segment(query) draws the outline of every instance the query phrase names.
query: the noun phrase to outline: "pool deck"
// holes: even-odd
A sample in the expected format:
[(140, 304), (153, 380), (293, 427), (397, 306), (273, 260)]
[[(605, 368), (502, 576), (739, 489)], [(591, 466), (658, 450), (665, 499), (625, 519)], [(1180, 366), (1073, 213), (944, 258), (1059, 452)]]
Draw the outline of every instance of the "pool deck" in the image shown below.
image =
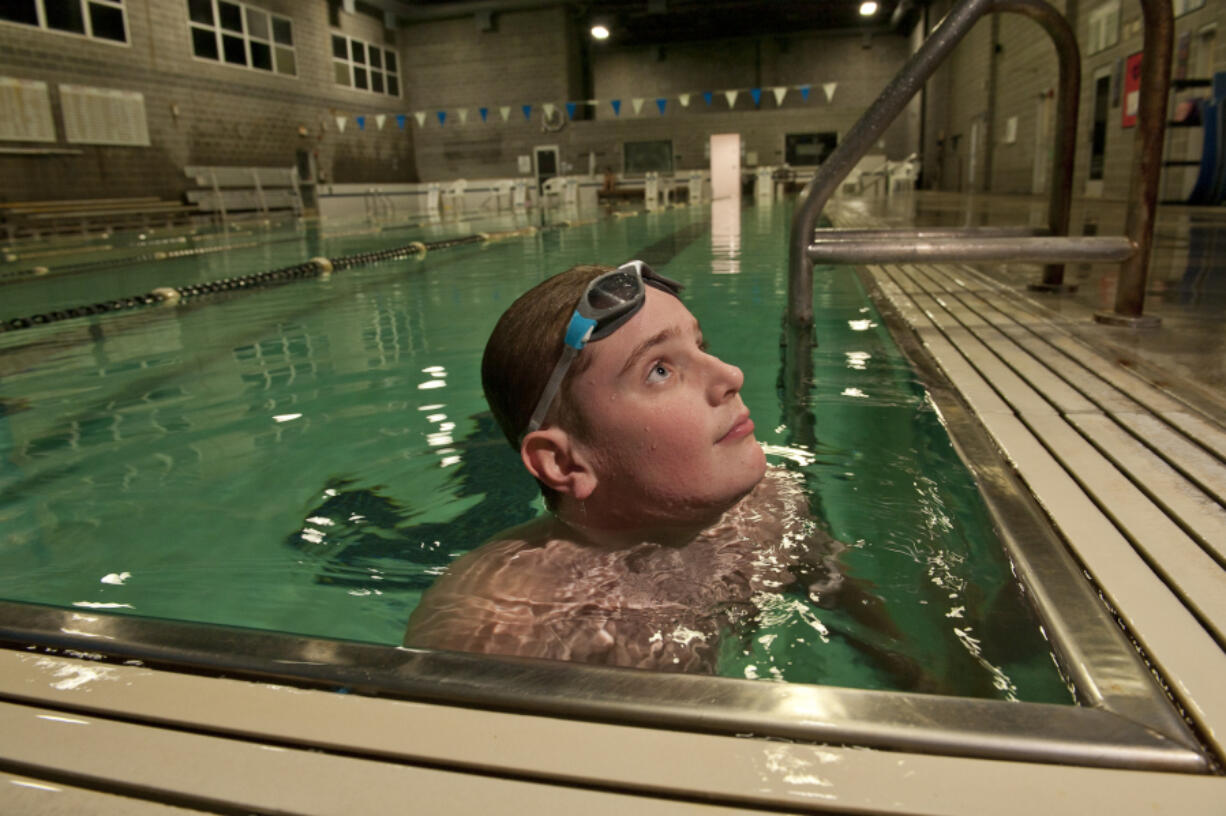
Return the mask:
[[(1226, 776), (1116, 769), (810, 744), (390, 699), (95, 662), (84, 656), (7, 650), (0, 655), (0, 812), (128, 814), (202, 812), (352, 813), (375, 809), (459, 813), (693, 813), (817, 811), (932, 814), (1139, 813), (1221, 814), (1226, 797)], [(1108, 290), (1112, 269), (1070, 270), (1083, 287), (1077, 295), (1033, 295), (1024, 290), (1037, 268), (891, 265), (867, 267), (881, 305), (909, 326), (1011, 464), (1186, 712), (1208, 752), (1226, 758), (1226, 572), (1226, 466), (1222, 306), (1155, 301), (1164, 326), (1148, 334), (1099, 326), (1089, 318)], [(1028, 199), (979, 200), (919, 194), (886, 202), (842, 202), (834, 217), (838, 226), (1030, 222), (1039, 204)], [(1160, 218), (1158, 255), (1175, 245), (1169, 261), (1156, 264), (1155, 284), (1183, 276), (1178, 226)], [(1110, 234), (1109, 207), (1095, 206), (1101, 234)], [(820, 721), (832, 712), (796, 710), (795, 718)]]
[[(993, 264), (988, 272), (956, 264), (893, 264), (866, 267), (884, 299), (899, 314), (966, 401), (1001, 453), (1008, 459), (1131, 636), (1153, 664), (1204, 740), (1220, 756), (1226, 755), (1226, 559), (1226, 429), (1216, 420), (1222, 322), (1209, 323), (1199, 303), (1194, 311), (1150, 296), (1165, 325), (1157, 330), (1112, 328), (1092, 322), (1091, 306), (1109, 306), (1073, 296), (1029, 292), (1026, 287), (1042, 271), (1034, 265)], [(891, 217), (889, 208), (845, 201), (834, 219), (839, 227), (877, 227), (924, 219), (923, 204), (915, 204), (916, 218)], [(1065, 272), (1067, 282), (1080, 277), (1095, 301), (1114, 268)], [(1175, 254), (1159, 250), (1151, 280), (1161, 292), (1172, 277)], [(993, 219), (988, 201), (986, 223), (997, 225), (1011, 213)]]

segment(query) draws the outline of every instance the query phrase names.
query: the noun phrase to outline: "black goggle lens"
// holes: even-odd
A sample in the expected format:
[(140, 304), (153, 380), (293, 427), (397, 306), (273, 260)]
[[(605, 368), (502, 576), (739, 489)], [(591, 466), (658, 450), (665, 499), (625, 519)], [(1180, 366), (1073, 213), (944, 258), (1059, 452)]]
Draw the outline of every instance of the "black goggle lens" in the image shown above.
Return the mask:
[(632, 302), (643, 293), (640, 280), (637, 276), (627, 273), (619, 273), (607, 276), (600, 281), (598, 285), (589, 290), (587, 300), (588, 304), (593, 310), (604, 311)]

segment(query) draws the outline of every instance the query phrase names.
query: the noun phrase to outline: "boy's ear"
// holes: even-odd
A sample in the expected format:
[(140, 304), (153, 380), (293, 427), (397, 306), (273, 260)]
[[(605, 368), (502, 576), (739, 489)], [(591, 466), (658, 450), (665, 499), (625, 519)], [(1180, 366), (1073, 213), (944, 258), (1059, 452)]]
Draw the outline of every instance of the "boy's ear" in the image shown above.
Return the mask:
[(569, 495), (578, 500), (584, 500), (589, 497), (596, 487), (597, 480), (595, 472), (585, 451), (568, 432), (556, 427), (551, 427), (529, 433), (522, 439), (520, 451), (522, 461), (529, 472), (547, 486), (559, 493)]

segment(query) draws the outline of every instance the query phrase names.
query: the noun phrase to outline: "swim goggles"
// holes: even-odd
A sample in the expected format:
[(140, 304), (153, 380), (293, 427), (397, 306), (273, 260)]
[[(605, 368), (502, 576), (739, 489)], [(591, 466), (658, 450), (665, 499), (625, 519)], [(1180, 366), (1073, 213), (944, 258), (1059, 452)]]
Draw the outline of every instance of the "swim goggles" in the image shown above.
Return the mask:
[(575, 358), (588, 342), (606, 337), (628, 320), (640, 309), (645, 301), (645, 286), (649, 285), (676, 296), (682, 288), (682, 284), (655, 273), (646, 263), (634, 259), (592, 280), (574, 311), (565, 334), (563, 351), (546, 385), (524, 432), (524, 436), (540, 428), (556, 397), (565, 376)]

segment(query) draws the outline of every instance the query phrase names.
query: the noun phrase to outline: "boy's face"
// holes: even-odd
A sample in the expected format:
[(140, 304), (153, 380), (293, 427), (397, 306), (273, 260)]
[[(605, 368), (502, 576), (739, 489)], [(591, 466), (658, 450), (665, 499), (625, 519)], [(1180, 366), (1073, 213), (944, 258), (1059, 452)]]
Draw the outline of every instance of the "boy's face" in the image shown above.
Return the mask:
[(697, 321), (678, 299), (648, 286), (644, 305), (631, 319), (606, 338), (589, 344), (583, 353), (592, 355), (591, 365), (575, 380), (571, 393), (585, 419), (586, 432), (581, 443), (594, 465), (599, 482), (590, 502), (600, 497), (599, 507), (607, 522), (628, 527), (696, 521), (725, 510), (747, 493), (764, 477), (766, 456), (754, 438), (752, 421), (741, 399), (742, 371), (705, 352)]

